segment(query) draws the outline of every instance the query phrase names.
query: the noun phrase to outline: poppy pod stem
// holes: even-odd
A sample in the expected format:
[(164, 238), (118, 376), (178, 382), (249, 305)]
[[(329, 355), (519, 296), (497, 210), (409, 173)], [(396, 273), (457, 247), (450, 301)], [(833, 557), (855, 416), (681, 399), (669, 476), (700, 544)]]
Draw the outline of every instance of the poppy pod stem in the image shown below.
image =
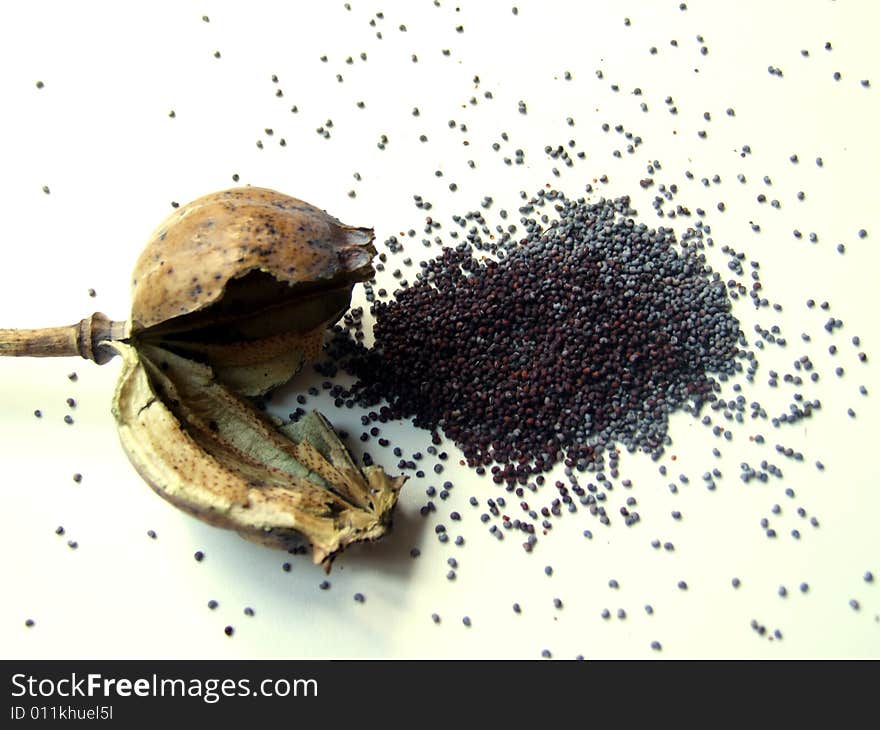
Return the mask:
[(79, 356), (103, 365), (117, 354), (112, 348), (106, 346), (107, 342), (124, 339), (128, 334), (128, 326), (126, 322), (114, 321), (102, 313), (97, 312), (77, 323), (65, 326), (36, 329), (0, 329), (0, 356), (57, 357)]

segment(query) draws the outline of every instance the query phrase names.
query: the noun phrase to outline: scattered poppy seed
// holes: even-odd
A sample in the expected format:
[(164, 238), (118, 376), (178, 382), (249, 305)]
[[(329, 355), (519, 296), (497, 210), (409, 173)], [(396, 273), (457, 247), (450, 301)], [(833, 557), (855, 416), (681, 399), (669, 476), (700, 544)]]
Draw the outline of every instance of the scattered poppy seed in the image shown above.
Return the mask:
[(194, 559), (198, 562), (202, 562), (205, 557), (205, 553), (203, 551), (199, 550), (194, 553)]

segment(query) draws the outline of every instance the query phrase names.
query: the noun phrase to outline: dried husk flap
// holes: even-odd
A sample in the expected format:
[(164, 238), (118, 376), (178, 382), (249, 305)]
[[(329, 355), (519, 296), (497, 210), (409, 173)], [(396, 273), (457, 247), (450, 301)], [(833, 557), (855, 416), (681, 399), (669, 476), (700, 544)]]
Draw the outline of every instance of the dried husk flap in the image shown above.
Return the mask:
[(136, 469), (157, 493), (180, 508), (209, 523), (239, 531), (245, 538), (285, 548), (305, 538), (312, 545), (314, 562), (329, 570), (332, 561), (349, 543), (377, 540), (390, 529), (392, 513), (405, 477), (390, 477), (379, 467), (358, 468), (344, 444), (323, 416), (313, 411), (298, 422), (280, 427), (219, 380), (210, 366), (142, 342), (137, 348), (114, 342), (124, 361), (113, 402), (113, 413), (117, 421), (122, 444)]

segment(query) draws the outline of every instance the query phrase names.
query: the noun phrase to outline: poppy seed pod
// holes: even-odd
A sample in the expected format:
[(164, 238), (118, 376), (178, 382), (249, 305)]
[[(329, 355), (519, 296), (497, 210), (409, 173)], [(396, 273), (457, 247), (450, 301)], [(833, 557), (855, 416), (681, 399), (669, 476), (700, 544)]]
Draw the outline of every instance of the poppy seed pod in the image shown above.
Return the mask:
[(377, 540), (390, 529), (392, 514), (405, 477), (389, 477), (380, 466), (359, 467), (328, 421), (316, 411), (285, 425), (259, 411), (246, 396), (260, 395), (287, 381), (321, 351), (325, 332), (348, 309), (354, 285), (373, 276), (373, 230), (346, 226), (318, 208), (270, 189), (247, 187), (207, 194), (175, 211), (154, 232), (138, 260), (133, 274), (131, 319), (117, 323), (99, 312), (72, 326), (35, 330), (0, 330), (0, 354), (42, 356), (78, 355), (102, 364), (118, 353), (124, 359), (112, 405), (122, 446), (138, 473), (164, 500), (210, 524), (235, 530), (248, 539), (286, 549), (306, 540), (312, 547), (314, 561), (328, 570), (334, 558), (350, 543)]

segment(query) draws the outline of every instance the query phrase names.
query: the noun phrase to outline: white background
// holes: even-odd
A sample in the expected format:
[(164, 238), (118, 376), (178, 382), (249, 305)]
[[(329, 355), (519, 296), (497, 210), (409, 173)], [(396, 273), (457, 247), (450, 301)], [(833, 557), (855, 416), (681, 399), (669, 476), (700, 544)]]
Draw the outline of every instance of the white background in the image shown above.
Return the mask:
[[(135, 10), (130, 3), (6, 2), (0, 10), (0, 204), (3, 215), (0, 326), (32, 327), (73, 322), (97, 309), (119, 320), (127, 316), (129, 272), (147, 236), (177, 202), (240, 183), (273, 187), (325, 208), (348, 224), (374, 226), (378, 241), (414, 228), (406, 253), (419, 259), (425, 212), (413, 207), (413, 193), (430, 201), (446, 242), (452, 214), (477, 209), (483, 196), (493, 196), (492, 226), (503, 206), (517, 222), (520, 189), (532, 194), (548, 183), (575, 197), (603, 173), (610, 177), (600, 194), (631, 195), (643, 221), (683, 229), (686, 220), (658, 220), (639, 182), (652, 159), (662, 163), (654, 179), (681, 187), (675, 203), (707, 209), (719, 268), (723, 242), (759, 260), (766, 294), (785, 311), (756, 315), (744, 301), (736, 309), (750, 338), (754, 324), (782, 326), (789, 348), (759, 353), (765, 365), (747, 399), (759, 399), (771, 415), (786, 410), (792, 390), (765, 388), (767, 368), (790, 373), (793, 359), (809, 353), (824, 378), (802, 392), (824, 404), (815, 418), (777, 431), (766, 422), (744, 424), (730, 445), (684, 415), (673, 418), (668, 479), (647, 459), (624, 454), (620, 473), (635, 485), (610, 494), (609, 515), (634, 495), (643, 521), (629, 530), (618, 517), (605, 529), (584, 511), (562, 517), (529, 556), (513, 533), (499, 543), (467, 502), (505, 493), (457, 464), (454, 446), (444, 475), (457, 485), (428, 520), (418, 516), (434, 472), (405, 486), (393, 534), (376, 545), (353, 548), (336, 562), (327, 591), (317, 588), (324, 575), (303, 556), (288, 574), (281, 569), (286, 556), (199, 523), (160, 501), (136, 475), (119, 446), (109, 408), (118, 362), (11, 360), (0, 362), (0, 491), (0, 655), (7, 657), (539, 657), (545, 648), (555, 657), (877, 657), (880, 653), (880, 588), (861, 577), (880, 570), (876, 376), (877, 168), (878, 5), (870, 0), (787, 2), (675, 2), (520, 2), (517, 17), (508, 2), (353, 2), (350, 12), (339, 2), (154, 2)], [(359, 454), (360, 413), (309, 399), (352, 436), (352, 449)], [(785, 479), (745, 485), (738, 480), (739, 462), (778, 464)], [(429, 444), (425, 433), (399, 422), (382, 430), (408, 454)], [(804, 307), (805, 299), (828, 300), (845, 327), (833, 340), (821, 329), (829, 313)], [(569, 169), (542, 151), (571, 140), (588, 155)], [(306, 375), (272, 401), (280, 415), (293, 410), (295, 394), (314, 380)], [(433, 527), (441, 521), (468, 541), (461, 548), (437, 543)], [(717, 465), (726, 476), (710, 494), (699, 475)], [(804, 451), (801, 465), (774, 452), (776, 442)], [(393, 473), (397, 459), (371, 443), (370, 453)], [(645, 141), (630, 155), (616, 123)], [(784, 636), (772, 642), (749, 627), (753, 619)], [(692, 482), (673, 496), (666, 486), (682, 471)], [(849, 338), (856, 333), (870, 361), (860, 364)], [(516, 147), (525, 150), (527, 165), (505, 166)], [(769, 541), (758, 522), (767, 516), (780, 536)], [(754, 200), (760, 192), (782, 201), (780, 211)], [(675, 552), (651, 549), (653, 538), (675, 542)], [(821, 521), (818, 529), (796, 515), (798, 505)], [(450, 555), (460, 562), (455, 582), (446, 579)], [(699, 181), (718, 173), (723, 183), (706, 188)], [(329, 141), (314, 131), (333, 119)], [(763, 448), (748, 441), (758, 431), (767, 437)], [(679, 115), (667, 112), (666, 95), (674, 97)]]

